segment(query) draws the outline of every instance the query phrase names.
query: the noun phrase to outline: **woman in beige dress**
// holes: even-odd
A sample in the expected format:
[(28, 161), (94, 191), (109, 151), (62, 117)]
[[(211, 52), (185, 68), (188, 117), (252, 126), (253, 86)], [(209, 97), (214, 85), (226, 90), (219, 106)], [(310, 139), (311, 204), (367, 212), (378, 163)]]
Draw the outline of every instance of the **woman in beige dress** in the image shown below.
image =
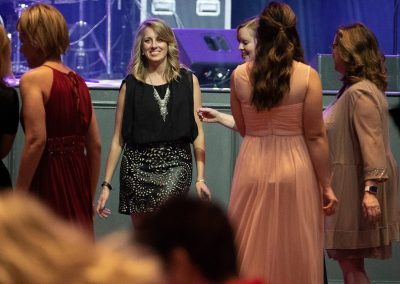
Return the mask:
[(380, 52), (376, 38), (368, 28), (361, 24), (354, 24), (348, 26), (340, 27), (336, 32), (333, 45), (333, 53), (335, 68), (342, 76), (343, 86), (334, 102), (325, 110), (324, 115), (330, 147), (331, 160), (333, 165), (333, 178), (332, 185), (340, 202), (337, 213), (328, 218), (326, 226), (326, 247), (329, 256), (338, 261), (343, 273), (345, 283), (370, 283), (364, 268), (364, 258), (373, 258), (384, 259), (391, 256), (391, 244), (393, 240), (399, 240), (399, 191), (398, 170), (389, 145), (388, 124), (388, 105), (384, 92), (387, 86), (387, 80), (383, 57)]

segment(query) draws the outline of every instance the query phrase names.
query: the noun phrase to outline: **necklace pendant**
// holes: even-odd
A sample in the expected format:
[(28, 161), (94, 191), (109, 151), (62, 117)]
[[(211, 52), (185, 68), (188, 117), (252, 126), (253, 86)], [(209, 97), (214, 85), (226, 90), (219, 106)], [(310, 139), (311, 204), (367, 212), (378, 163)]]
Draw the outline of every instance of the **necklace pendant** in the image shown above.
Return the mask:
[(153, 85), (153, 94), (156, 101), (159, 107), (160, 113), (160, 114), (164, 122), (166, 121), (166, 117), (168, 113), (167, 106), (169, 101), (170, 95), (170, 93), (169, 86), (167, 86), (166, 92), (163, 100), (161, 98), (158, 92)]

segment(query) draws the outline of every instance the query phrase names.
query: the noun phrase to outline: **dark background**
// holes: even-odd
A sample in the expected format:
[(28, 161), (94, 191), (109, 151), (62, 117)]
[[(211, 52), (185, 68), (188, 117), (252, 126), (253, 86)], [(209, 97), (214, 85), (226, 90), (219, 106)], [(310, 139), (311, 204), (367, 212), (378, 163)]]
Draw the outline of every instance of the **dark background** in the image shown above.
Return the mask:
[[(106, 57), (107, 35), (107, 0), (85, 0), (81, 2), (77, 0), (51, 0), (42, 2), (52, 3), (61, 10), (66, 19), (71, 31), (71, 48), (64, 61), (73, 68), (81, 67), (81, 73), (87, 78), (121, 78), (126, 72), (126, 67), (129, 60), (134, 33), (140, 21), (140, 0), (110, 0), (111, 6), (111, 74), (107, 67)], [(314, 62), (318, 53), (330, 53), (330, 46), (336, 28), (340, 25), (345, 25), (357, 21), (362, 22), (372, 29), (377, 37), (384, 54), (399, 54), (398, 40), (399, 32), (397, 0), (292, 0), (284, 1), (292, 7), (298, 18), (298, 29), (305, 51), (306, 58), (310, 63)], [(16, 51), (18, 42), (15, 27), (18, 16), (18, 10), (23, 4), (30, 5), (39, 1), (0, 0), (0, 13), (7, 29), (11, 35), (13, 43), (13, 67), (17, 74), (27, 70), (22, 55), (19, 60)], [(259, 14), (269, 1), (253, 0), (231, 0), (231, 27), (235, 28), (240, 22), (251, 16)], [(192, 23), (186, 23), (185, 27), (196, 28), (196, 21)], [(78, 39), (85, 36), (82, 47), (78, 47)], [(77, 24), (81, 19), (87, 24)], [(194, 0), (183, 0), (189, 2)]]

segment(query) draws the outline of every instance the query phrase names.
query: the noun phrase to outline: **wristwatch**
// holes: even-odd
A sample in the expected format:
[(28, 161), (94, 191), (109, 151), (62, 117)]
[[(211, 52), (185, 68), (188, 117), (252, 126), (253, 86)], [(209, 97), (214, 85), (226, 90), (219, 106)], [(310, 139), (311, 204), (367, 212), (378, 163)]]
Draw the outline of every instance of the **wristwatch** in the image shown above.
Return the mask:
[(378, 188), (377, 186), (373, 186), (369, 185), (370, 186), (365, 186), (364, 191), (367, 192), (368, 192), (375, 195), (377, 194)]

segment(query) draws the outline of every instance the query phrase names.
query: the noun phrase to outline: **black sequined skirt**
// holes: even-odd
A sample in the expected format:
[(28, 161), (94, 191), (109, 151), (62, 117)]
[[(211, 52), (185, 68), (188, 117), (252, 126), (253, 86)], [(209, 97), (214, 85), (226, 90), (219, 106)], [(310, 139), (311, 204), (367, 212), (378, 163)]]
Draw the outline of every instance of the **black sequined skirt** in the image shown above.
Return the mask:
[(143, 213), (148, 213), (157, 210), (160, 205), (171, 197), (187, 194), (190, 188), (192, 177), (192, 159), (190, 143), (159, 143), (155, 144), (136, 146), (126, 146), (122, 155), (120, 174), (120, 195), (119, 212), (122, 214)]

